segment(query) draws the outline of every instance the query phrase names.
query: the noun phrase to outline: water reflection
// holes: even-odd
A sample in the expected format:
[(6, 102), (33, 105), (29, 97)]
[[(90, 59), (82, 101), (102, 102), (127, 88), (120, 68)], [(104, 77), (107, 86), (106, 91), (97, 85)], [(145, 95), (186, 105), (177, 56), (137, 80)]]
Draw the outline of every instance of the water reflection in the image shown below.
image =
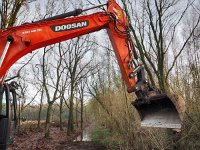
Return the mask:
[(82, 135), (80, 135), (73, 141), (91, 141), (91, 133), (90, 126), (86, 128), (85, 128), (81, 134)]

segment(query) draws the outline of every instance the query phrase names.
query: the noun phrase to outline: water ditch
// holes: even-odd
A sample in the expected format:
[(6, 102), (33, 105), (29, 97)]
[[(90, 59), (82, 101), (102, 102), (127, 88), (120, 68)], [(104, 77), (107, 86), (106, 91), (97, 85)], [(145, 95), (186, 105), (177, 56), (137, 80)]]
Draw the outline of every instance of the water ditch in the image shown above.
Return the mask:
[(91, 134), (92, 130), (92, 127), (94, 126), (91, 125), (87, 127), (83, 130), (83, 132), (73, 141), (92, 141), (91, 135), (92, 133)]
[(77, 150), (107, 150), (107, 148), (105, 146), (98, 142), (92, 140), (92, 132), (94, 125), (89, 125), (89, 126), (85, 128), (81, 134), (72, 142), (67, 142), (63, 145), (57, 148), (58, 149), (66, 150), (70, 149)]

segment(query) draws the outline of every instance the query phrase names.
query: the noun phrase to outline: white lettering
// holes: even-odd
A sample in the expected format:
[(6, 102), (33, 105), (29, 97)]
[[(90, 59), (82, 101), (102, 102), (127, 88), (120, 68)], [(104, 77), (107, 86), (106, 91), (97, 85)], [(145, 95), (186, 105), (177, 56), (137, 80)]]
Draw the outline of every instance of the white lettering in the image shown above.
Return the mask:
[(60, 31), (61, 29), (61, 27), (60, 26), (56, 26), (55, 29), (55, 31)]
[(71, 26), (71, 28), (74, 28), (72, 29), (76, 28), (76, 23), (73, 23)]
[(85, 21), (86, 22), (82, 22), (82, 26), (87, 26), (87, 22)]
[(43, 30), (39, 28), (39, 29), (28, 30), (26, 31), (22, 31), (22, 34), (27, 34), (40, 32)]
[(55, 29), (54, 29), (56, 32), (61, 31), (73, 29), (80, 28), (88, 26), (88, 22), (86, 21), (81, 22), (74, 23), (63, 25), (55, 26)]
[(66, 27), (66, 29), (71, 29), (71, 24), (68, 24)]
[(80, 27), (82, 27), (82, 24), (81, 23), (77, 23), (77, 28)]

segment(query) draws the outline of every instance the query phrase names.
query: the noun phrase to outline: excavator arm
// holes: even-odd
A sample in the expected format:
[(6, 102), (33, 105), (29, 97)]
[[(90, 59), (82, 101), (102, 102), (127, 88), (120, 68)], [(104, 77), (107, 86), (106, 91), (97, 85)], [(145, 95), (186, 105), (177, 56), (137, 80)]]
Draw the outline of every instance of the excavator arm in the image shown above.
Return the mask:
[(3, 78), (10, 67), (19, 59), (25, 55), (37, 49), (53, 44), (70, 39), (93, 32), (103, 29), (107, 29), (110, 38), (122, 73), (125, 82), (129, 90), (129, 91), (133, 91), (136, 83), (134, 77), (129, 79), (129, 75), (133, 72), (133, 68), (131, 64), (133, 58), (131, 53), (134, 52), (130, 48), (130, 36), (128, 30), (128, 22), (121, 8), (114, 2), (108, 2), (108, 12), (100, 12), (89, 15), (77, 17), (56, 19), (57, 20), (47, 20), (34, 23), (27, 23), (23, 25), (6, 29), (0, 30), (0, 42), (1, 40), (0, 49), (0, 57), (4, 53), (5, 47), (10, 43), (0, 69), (0, 78), (3, 79)]
[[(138, 111), (141, 118), (141, 125), (147, 127), (181, 128), (182, 113), (185, 110), (183, 109), (180, 111), (176, 109), (181, 105), (175, 105), (180, 102), (172, 96), (149, 85), (145, 79), (144, 68), (142, 64), (139, 60), (133, 45), (129, 30), (129, 23), (121, 7), (113, 0), (109, 0), (107, 4), (107, 11), (103, 12), (98, 12), (93, 14), (82, 16), (78, 16), (84, 10), (78, 9), (68, 13), (56, 16), (31, 23), (26, 23), (22, 25), (0, 30), (0, 82), (2, 87), (1, 89), (9, 89), (6, 82), (4, 83), (7, 72), (12, 65), (18, 60), (29, 53), (40, 48), (70, 39), (83, 35), (98, 31), (102, 29), (106, 29), (112, 45), (125, 83), (127, 87), (128, 93), (135, 92), (137, 99), (132, 103)], [(9, 115), (3, 116), (4, 121), (0, 120), (0, 124), (4, 124), (5, 131), (9, 132), (9, 127), (5, 123), (10, 121)], [(9, 134), (5, 134), (4, 141), (1, 140), (1, 132), (0, 134), (0, 145), (6, 145), (5, 140)], [(8, 97), (10, 92), (7, 90), (7, 103), (9, 103)], [(1, 95), (0, 100), (1, 102), (3, 99)], [(183, 103), (182, 107), (184, 108), (184, 101)]]

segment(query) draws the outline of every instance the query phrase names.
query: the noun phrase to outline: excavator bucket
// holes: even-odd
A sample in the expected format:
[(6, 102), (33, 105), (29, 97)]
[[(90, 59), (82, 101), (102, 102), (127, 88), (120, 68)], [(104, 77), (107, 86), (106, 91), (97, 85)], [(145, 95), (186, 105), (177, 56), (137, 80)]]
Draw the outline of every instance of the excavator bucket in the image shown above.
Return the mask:
[(177, 95), (163, 94), (156, 94), (156, 95), (149, 97), (148, 101), (141, 100), (138, 99), (133, 102), (133, 106), (136, 108), (139, 113), (141, 120), (141, 126), (144, 127), (151, 127), (170, 128), (181, 128), (181, 124), (185, 110), (185, 104), (184, 99)]

